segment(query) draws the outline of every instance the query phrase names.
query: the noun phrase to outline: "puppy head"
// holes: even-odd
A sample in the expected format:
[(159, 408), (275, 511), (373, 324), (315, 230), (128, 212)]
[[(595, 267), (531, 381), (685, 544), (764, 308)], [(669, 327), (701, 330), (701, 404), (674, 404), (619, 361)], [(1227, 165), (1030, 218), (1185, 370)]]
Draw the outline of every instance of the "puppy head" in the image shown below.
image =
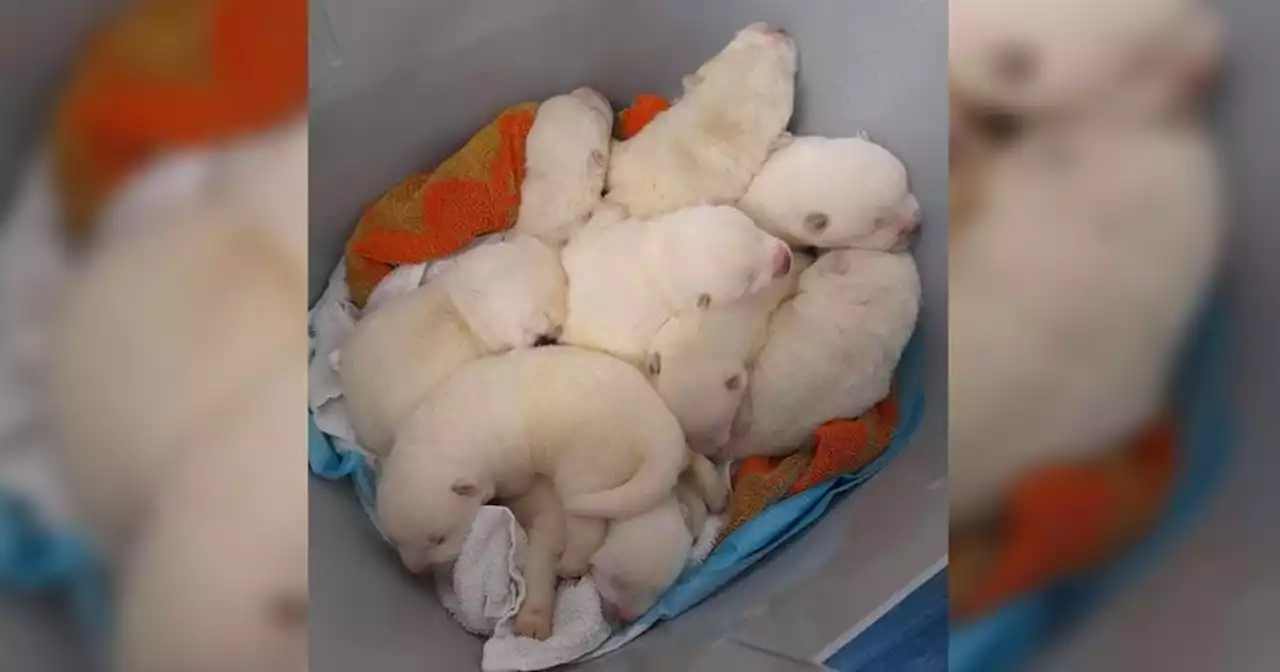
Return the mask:
[(728, 206), (699, 206), (685, 209), (651, 222), (654, 256), (649, 259), (652, 275), (663, 288), (668, 300), (676, 310), (704, 309), (729, 303), (743, 296), (757, 292), (790, 273), (793, 253), (784, 242), (762, 231), (741, 211)]
[(564, 173), (576, 176), (586, 174), (597, 178), (602, 188), (607, 161), (614, 115), (608, 102), (601, 93), (587, 87), (581, 87), (568, 94), (552, 97), (539, 106), (526, 143), (526, 152), (531, 170)]
[(407, 455), (406, 451), (394, 450), (383, 465), (377, 484), (376, 501), (377, 515), (384, 532), (398, 551), (403, 564), (412, 572), (417, 573), (433, 566), (450, 563), (457, 558), (479, 508), (493, 497), (495, 487), (492, 481), (464, 467), (434, 458), (429, 462), (417, 460), (415, 455)]
[(557, 339), (565, 319), (567, 281), (557, 252), (531, 236), (516, 235), (498, 243), (481, 245), (458, 257), (454, 266), (440, 277), (453, 303), (472, 331), (490, 351), (499, 352)]
[(797, 68), (797, 54), (794, 41), (782, 30), (764, 23), (754, 23), (739, 31), (727, 46), (692, 73), (682, 78), (683, 95), (681, 100), (692, 100), (699, 104), (710, 104), (720, 112), (727, 108), (736, 114), (751, 114), (777, 122), (779, 113), (785, 113), (780, 124), (785, 126), (793, 107), (794, 76)]
[(693, 541), (680, 507), (673, 495), (651, 511), (629, 519), (611, 521), (604, 543), (592, 558), (590, 574), (599, 592), (605, 617), (612, 622), (628, 623), (638, 618), (651, 608), (668, 588), (678, 579), (688, 560)]
[(901, 161), (886, 149), (863, 137), (833, 139), (801, 136), (773, 154), (738, 206), (764, 227), (782, 234), (793, 244), (821, 248), (854, 247), (879, 250), (904, 248), (919, 228), (921, 216), (918, 201), (909, 190), (906, 170)]
[(952, 82), (960, 96), (976, 106), (1002, 108), (1030, 114), (1067, 109), (1104, 109), (1142, 115), (1159, 114), (1193, 101), (1216, 69), (1220, 56), (1220, 29), (1218, 16), (1201, 0), (1130, 0), (1120, 3), (1104, 0), (1024, 0), (1013, 4), (999, 0), (955, 0), (950, 6), (949, 65)]
[(689, 448), (703, 454), (712, 454), (729, 440), (734, 418), (746, 390), (748, 373), (742, 363), (731, 358), (719, 357), (713, 352), (671, 353), (665, 354), (657, 352), (651, 354), (647, 363), (647, 369), (656, 390), (663, 401), (676, 417), (685, 433)]

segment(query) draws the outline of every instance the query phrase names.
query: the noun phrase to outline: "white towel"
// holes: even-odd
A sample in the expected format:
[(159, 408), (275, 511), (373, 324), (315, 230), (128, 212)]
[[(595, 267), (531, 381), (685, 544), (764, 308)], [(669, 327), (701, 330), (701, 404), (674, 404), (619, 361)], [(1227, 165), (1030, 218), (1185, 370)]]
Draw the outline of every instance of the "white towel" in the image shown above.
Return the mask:
[(62, 250), (59, 231), (62, 215), (50, 173), (51, 161), (43, 152), (30, 164), (14, 196), (12, 206), (0, 222), (0, 486), (23, 498), (45, 522), (58, 525), (72, 522), (70, 499), (53, 453), (54, 439), (48, 422), (40, 378), (50, 310), (69, 272), (69, 262)]

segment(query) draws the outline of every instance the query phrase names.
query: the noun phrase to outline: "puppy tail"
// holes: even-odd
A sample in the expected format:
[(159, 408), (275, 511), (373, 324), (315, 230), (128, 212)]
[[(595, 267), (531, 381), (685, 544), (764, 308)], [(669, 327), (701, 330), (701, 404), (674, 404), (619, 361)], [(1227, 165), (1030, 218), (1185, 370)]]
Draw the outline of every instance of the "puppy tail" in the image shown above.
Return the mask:
[(655, 508), (662, 500), (671, 495), (680, 475), (687, 467), (687, 449), (683, 449), (673, 458), (650, 449), (632, 479), (612, 489), (565, 498), (564, 507), (568, 513), (579, 516), (612, 519), (623, 519), (642, 514)]
[(729, 494), (729, 488), (720, 475), (718, 468), (706, 457), (690, 450), (689, 458), (690, 462), (687, 473), (690, 477), (690, 484), (706, 504), (708, 510), (712, 513), (722, 513), (727, 505)]

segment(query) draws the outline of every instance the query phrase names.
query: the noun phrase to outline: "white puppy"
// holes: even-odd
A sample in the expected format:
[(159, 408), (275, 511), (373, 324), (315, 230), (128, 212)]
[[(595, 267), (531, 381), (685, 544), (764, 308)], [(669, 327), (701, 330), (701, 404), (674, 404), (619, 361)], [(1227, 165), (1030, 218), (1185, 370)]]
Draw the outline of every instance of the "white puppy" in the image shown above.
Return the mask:
[(515, 235), (497, 244), (479, 245), (456, 258), (448, 269), (426, 285), (394, 299), (362, 318), (341, 348), (338, 368), (352, 423), (360, 445), (376, 457), (385, 457), (392, 445), (395, 429), (439, 383), (463, 366), (487, 354), (536, 345), (539, 339), (556, 339), (565, 317), (566, 279), (557, 252), (531, 236)]
[(283, 368), (306, 349), (305, 335), (298, 328), (306, 307), (306, 193), (292, 178), (306, 167), (306, 127), (303, 123), (289, 133), (269, 135), (260, 163), (286, 170), (281, 184), (272, 173), (258, 188), (248, 189), (247, 162), (191, 201), (169, 205), (165, 220), (148, 226), (145, 235), (121, 234), (102, 237), (69, 287), (52, 328), (49, 367), (50, 409), (63, 464), (82, 520), (104, 554), (114, 560), (130, 545), (144, 510), (173, 463), (190, 453), (198, 435), (227, 417), (248, 385)]
[(518, 350), (471, 363), (450, 377), (399, 427), (393, 449), (382, 468), (377, 493), (377, 514), (407, 567), (414, 571), (455, 559), (478, 508), (493, 497), (512, 497), (528, 490), (536, 474), (550, 477), (570, 514), (581, 517), (618, 518), (646, 511), (670, 493), (686, 464), (688, 450), (678, 423), (638, 370), (611, 356), (566, 345)]
[(887, 150), (864, 137), (836, 138), (798, 135), (774, 152), (751, 184), (738, 206), (762, 228), (793, 245), (823, 248), (851, 247), (886, 250), (909, 239), (905, 236), (919, 227), (920, 211), (917, 199), (909, 190), (907, 172), (900, 160)]
[(951, 82), (957, 94), (969, 104), (1030, 114), (1090, 110), (1143, 115), (1157, 114), (1181, 107), (1210, 77), (1220, 57), (1220, 18), (1204, 0), (1024, 0), (1014, 3), (1001, 0), (952, 0), (950, 7), (948, 59)]
[(813, 261), (805, 255), (796, 254), (788, 274), (766, 289), (720, 306), (680, 313), (666, 322), (655, 338), (646, 362), (646, 370), (659, 395), (680, 421), (690, 447), (697, 452), (710, 455), (729, 440), (733, 422), (749, 380), (748, 367), (763, 343), (769, 317), (782, 301), (793, 294), (797, 277)]
[(767, 157), (771, 147), (787, 126), (793, 110), (796, 63), (795, 43), (781, 31), (761, 22), (739, 31), (732, 41), (718, 54), (685, 79), (685, 95), (632, 138), (614, 147), (607, 177), (607, 199), (627, 208), (632, 217), (650, 217), (693, 205), (708, 204), (730, 204), (738, 200)]
[(1056, 461), (1086, 459), (1108, 451), (1156, 413), (1164, 400), (1173, 362), (1215, 267), (1223, 227), (1221, 183), (1212, 146), (1205, 132), (1190, 126), (1161, 127), (1096, 123), (1058, 129), (1042, 128), (989, 163), (981, 201), (964, 236), (952, 241), (950, 253), (950, 331), (949, 420), (950, 485), (953, 521), (970, 522), (992, 512), (1014, 480), (1029, 469)]
[(749, 389), (735, 422), (733, 437), (718, 456), (734, 459), (752, 455), (778, 455), (796, 451), (819, 425), (833, 419), (857, 416), (889, 394), (893, 372), (917, 321), (921, 290), (916, 264), (910, 254), (852, 249), (828, 251), (800, 275), (797, 295), (783, 304), (771, 318), (765, 343), (752, 369)]
[[(700, 455), (691, 454), (689, 468), (682, 474), (674, 490), (674, 498), (668, 498), (652, 510), (623, 521), (612, 521), (602, 539), (594, 528), (580, 524), (581, 519), (568, 517), (550, 479), (538, 477), (529, 492), (506, 502), (528, 534), (528, 543), (523, 572), (527, 593), (513, 624), (515, 634), (544, 640), (551, 635), (557, 575), (573, 578), (589, 570), (601, 591), (606, 613), (627, 622), (647, 610), (677, 577), (689, 554), (693, 537), (700, 532), (708, 512), (720, 513), (727, 504), (728, 488), (712, 464)], [(686, 522), (687, 533), (672, 529), (671, 503), (674, 499)], [(576, 564), (578, 559), (565, 559), (564, 554), (582, 558), (583, 568), (566, 572), (565, 563)]]
[(730, 206), (696, 206), (650, 220), (632, 219), (615, 223), (587, 226), (563, 250), (562, 261), (569, 280), (568, 311), (562, 341), (606, 351), (641, 367), (652, 342), (664, 322), (681, 311), (723, 305), (768, 287), (775, 279), (785, 276), (791, 266), (791, 253), (786, 244), (759, 230), (745, 214)]
[(513, 231), (535, 236), (550, 246), (560, 247), (587, 222), (603, 191), (613, 120), (612, 111), (605, 97), (590, 88), (582, 87), (566, 95), (555, 96), (539, 106), (526, 142), (526, 168), (518, 216)]

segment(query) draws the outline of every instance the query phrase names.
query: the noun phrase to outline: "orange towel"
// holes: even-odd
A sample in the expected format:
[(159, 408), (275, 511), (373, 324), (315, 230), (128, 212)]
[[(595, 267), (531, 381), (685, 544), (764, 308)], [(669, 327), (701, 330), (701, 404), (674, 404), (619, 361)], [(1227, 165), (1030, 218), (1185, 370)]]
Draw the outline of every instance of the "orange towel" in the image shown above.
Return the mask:
[[(505, 109), (494, 122), (480, 130), (457, 152), (447, 159), (434, 172), (412, 175), (386, 192), (365, 211), (346, 247), (347, 284), (354, 304), (362, 306), (378, 283), (396, 266), (440, 259), (462, 250), (473, 238), (507, 229), (514, 224), (518, 211), (525, 160), (525, 140), (535, 117), (537, 103), (522, 103)], [(668, 106), (664, 99), (648, 94), (640, 94), (632, 106), (620, 112), (617, 127), (627, 138)]]
[(889, 396), (858, 418), (833, 420), (819, 427), (815, 432), (810, 445), (791, 455), (780, 457), (752, 457), (741, 460), (733, 477), (733, 485), (726, 521), (717, 543), (771, 504), (840, 475), (853, 473), (864, 467), (881, 455), (891, 443), (898, 420), (896, 388)]
[(966, 619), (981, 615), (1018, 595), (1099, 565), (1141, 537), (1150, 527), (1167, 498), (1172, 484), (1176, 456), (1174, 428), (1171, 422), (1163, 419), (1139, 436), (1123, 450), (1087, 464), (1059, 466), (1042, 469), (1021, 479), (1004, 505), (999, 523), (993, 528), (953, 535), (951, 546), (951, 606), (953, 618)]
[(51, 130), (56, 182), (66, 208), (68, 232), (73, 240), (82, 240), (104, 200), (134, 172), (163, 151), (202, 146), (242, 134), (262, 130), (305, 110), (308, 86), (306, 0), (137, 0), (91, 40), (71, 71), (70, 80), (57, 109)]

